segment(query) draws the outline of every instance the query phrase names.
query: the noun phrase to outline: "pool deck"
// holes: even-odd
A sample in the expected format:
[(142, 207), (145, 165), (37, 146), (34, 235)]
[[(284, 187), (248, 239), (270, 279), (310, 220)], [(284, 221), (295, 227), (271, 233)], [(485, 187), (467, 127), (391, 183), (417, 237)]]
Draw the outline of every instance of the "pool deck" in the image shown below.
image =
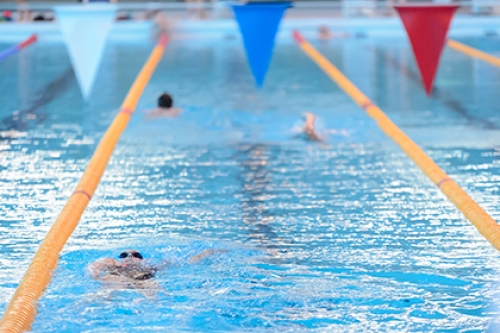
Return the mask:
[[(318, 26), (325, 25), (335, 32), (346, 32), (352, 36), (377, 37), (399, 37), (406, 36), (399, 17), (353, 18), (345, 18), (333, 17), (331, 18), (284, 18), (279, 33), (280, 37), (290, 37), (293, 30), (297, 29), (301, 31), (305, 37), (316, 36)], [(237, 24), (233, 19), (203, 20), (187, 20), (175, 20), (171, 27), (173, 39), (205, 38), (222, 38), (239, 35)], [(9, 43), (21, 42), (33, 33), (38, 34), (40, 42), (62, 42), (62, 35), (57, 22), (36, 22), (32, 23), (7, 24), (0, 24), (0, 42)], [(458, 14), (453, 20), (449, 34), (452, 37), (469, 36), (500, 35), (500, 16), (474, 16)], [(151, 21), (116, 21), (108, 37), (109, 41), (130, 42), (140, 42), (151, 37), (151, 31), (152, 25)]]

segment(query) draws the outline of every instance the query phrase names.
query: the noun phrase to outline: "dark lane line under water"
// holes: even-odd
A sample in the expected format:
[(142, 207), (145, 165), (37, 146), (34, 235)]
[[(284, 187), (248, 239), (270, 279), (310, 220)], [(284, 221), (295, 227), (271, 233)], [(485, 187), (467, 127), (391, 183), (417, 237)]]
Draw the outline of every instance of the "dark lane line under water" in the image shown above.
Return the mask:
[(278, 236), (272, 227), (274, 220), (274, 215), (268, 208), (266, 202), (269, 196), (268, 190), (271, 180), (270, 170), (267, 170), (269, 163), (269, 158), (272, 158), (272, 147), (264, 144), (242, 144), (237, 146), (238, 151), (237, 158), (242, 171), (237, 175), (242, 185), (242, 194), (243, 196), (241, 201), (243, 217), (243, 222), (249, 226), (249, 239), (256, 241), (266, 248), (273, 249), (277, 248), (276, 240)]
[(30, 106), (25, 109), (21, 110), (12, 116), (8, 116), (0, 120), (0, 131), (7, 131), (11, 130), (22, 131), (29, 130), (31, 121), (35, 120), (37, 124), (43, 123), (49, 115), (42, 113), (40, 109), (48, 104), (61, 95), (70, 88), (72, 84), (76, 83), (74, 72), (72, 67), (70, 67), (44, 87), (34, 93), (34, 100), (32, 101)]

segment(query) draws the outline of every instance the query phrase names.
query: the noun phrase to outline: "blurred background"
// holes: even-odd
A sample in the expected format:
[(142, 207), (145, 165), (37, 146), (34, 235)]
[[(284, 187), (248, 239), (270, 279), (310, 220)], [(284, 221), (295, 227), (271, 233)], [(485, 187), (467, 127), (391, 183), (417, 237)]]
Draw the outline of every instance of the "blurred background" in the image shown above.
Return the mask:
[[(460, 5), (459, 12), (477, 15), (500, 15), (500, 1), (496, 0), (378, 0), (302, 0), (294, 2), (295, 8), (300, 10), (289, 11), (286, 17), (355, 17), (392, 16), (396, 15), (392, 6), (396, 5), (422, 3), (446, 3)], [(154, 10), (164, 10), (169, 12), (169, 16), (174, 18), (207, 19), (218, 19), (232, 17), (232, 13), (227, 6), (228, 3), (233, 3), (237, 1), (215, 0), (210, 1), (196, 0), (166, 0), (156, 1), (110, 0), (109, 2), (118, 4), (120, 9), (117, 15), (117, 20), (151, 20)], [(36, 1), (24, 0), (10, 1), (0, 0), (0, 8), (3, 12), (3, 22), (53, 21), (55, 16), (52, 10), (54, 5), (77, 3), (85, 3), (89, 0), (74, 1), (60, 0), (44, 0)], [(252, 1), (253, 2), (265, 2), (258, 0)], [(89, 1), (93, 2), (106, 2), (104, 1)]]

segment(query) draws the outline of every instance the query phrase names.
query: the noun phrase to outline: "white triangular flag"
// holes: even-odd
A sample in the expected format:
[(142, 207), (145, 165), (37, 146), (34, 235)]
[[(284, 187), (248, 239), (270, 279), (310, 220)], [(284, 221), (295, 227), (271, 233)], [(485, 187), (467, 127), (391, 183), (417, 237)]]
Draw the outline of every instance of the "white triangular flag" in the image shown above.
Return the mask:
[(71, 61), (83, 96), (87, 101), (90, 95), (104, 49), (107, 36), (111, 28), (115, 18), (116, 6), (109, 4), (86, 4), (82, 5), (55, 6), (55, 10), (62, 33), (69, 52)]

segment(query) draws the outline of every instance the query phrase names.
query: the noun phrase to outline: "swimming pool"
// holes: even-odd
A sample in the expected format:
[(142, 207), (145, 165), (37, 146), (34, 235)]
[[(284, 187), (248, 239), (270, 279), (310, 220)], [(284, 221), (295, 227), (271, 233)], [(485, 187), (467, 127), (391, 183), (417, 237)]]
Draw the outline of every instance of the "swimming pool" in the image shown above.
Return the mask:
[[(229, 35), (224, 39), (173, 39), (145, 91), (136, 112), (115, 151), (98, 190), (62, 254), (58, 269), (40, 304), (32, 332), (270, 331), (493, 331), (498, 324), (499, 254), (365, 113), (359, 108), (286, 37), (279, 40), (263, 91), (256, 91), (239, 39)], [(152, 48), (152, 43), (109, 42), (89, 105), (82, 101), (63, 43), (40, 43), (1, 63), (1, 71), (10, 71), (0, 81), (7, 98), (0, 108), (1, 130), (1, 166), (0, 311), (4, 309), (36, 249), (75, 186), (104, 131), (114, 117), (132, 81)], [(488, 212), (499, 221), (499, 159), (498, 70), (447, 48), (444, 52), (433, 98), (428, 99), (420, 86), (415, 66), (406, 38), (347, 38), (311, 42), (336, 65)], [(115, 257), (126, 248), (138, 248), (150, 261), (170, 260), (173, 264), (156, 278), (164, 291), (151, 300), (134, 291), (107, 292), (85, 274), (85, 265), (103, 256)], [(305, 110), (318, 114), (320, 130), (346, 130), (349, 135), (329, 134), (329, 149), (294, 138), (293, 127), (301, 124), (301, 115)], [(158, 94), (169, 90), (185, 112), (178, 118), (147, 120), (145, 110), (154, 107)], [(497, 37), (467, 37), (459, 40), (498, 56)], [(210, 247), (229, 250), (194, 264), (187, 264), (188, 257)]]

